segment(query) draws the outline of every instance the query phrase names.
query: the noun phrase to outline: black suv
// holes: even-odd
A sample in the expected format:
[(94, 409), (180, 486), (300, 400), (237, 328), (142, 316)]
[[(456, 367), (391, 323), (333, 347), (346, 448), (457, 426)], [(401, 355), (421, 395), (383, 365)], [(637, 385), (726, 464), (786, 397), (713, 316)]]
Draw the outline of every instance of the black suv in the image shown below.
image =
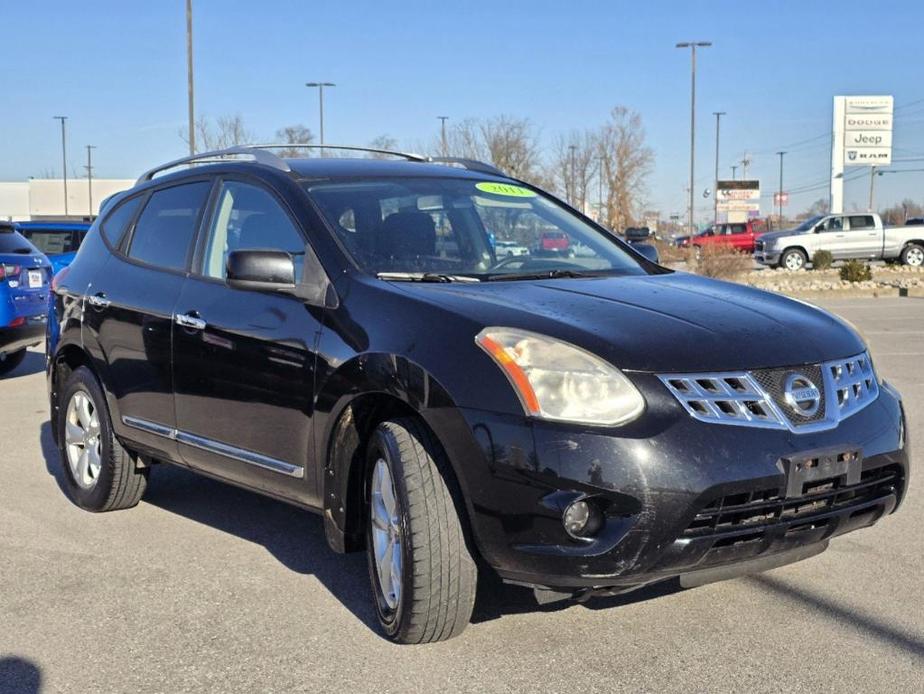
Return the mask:
[[(336, 552), (366, 549), (375, 606), (384, 631), (397, 642), (427, 642), (456, 636), (470, 620), (479, 570), (536, 590), (539, 601), (624, 592), (668, 577), (690, 586), (781, 565), (819, 553), (835, 535), (872, 525), (899, 505), (906, 488), (909, 462), (900, 394), (877, 377), (863, 340), (852, 327), (818, 308), (755, 289), (671, 271), (547, 194), (479, 162), (325, 157), (281, 160), (266, 148), (236, 148), (170, 163), (145, 174), (134, 188), (109, 200), (69, 269), (55, 277), (47, 359), (53, 429), (73, 501), (93, 512), (130, 507), (139, 502), (154, 464), (171, 462), (322, 514), (327, 541)], [(498, 240), (534, 249), (542, 235), (564, 234), (575, 254), (497, 256)]]

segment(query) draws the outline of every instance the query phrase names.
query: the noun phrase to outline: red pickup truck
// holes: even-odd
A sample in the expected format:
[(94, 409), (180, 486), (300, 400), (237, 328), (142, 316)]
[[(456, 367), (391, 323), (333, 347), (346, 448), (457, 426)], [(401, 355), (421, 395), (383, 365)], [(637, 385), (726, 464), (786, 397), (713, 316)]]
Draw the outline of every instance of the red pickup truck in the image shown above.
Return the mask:
[(735, 223), (722, 223), (712, 226), (687, 240), (682, 246), (698, 246), (725, 245), (745, 253), (753, 253), (755, 249), (755, 240), (770, 229), (764, 219), (757, 219), (745, 222)]

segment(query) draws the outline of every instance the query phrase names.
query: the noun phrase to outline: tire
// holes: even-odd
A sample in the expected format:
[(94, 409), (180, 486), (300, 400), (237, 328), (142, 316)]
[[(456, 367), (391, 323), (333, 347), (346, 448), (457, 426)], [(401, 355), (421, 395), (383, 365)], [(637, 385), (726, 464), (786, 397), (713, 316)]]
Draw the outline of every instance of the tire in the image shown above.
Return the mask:
[[(476, 565), (467, 547), (463, 527), (455, 502), (459, 496), (444, 453), (427, 429), (416, 419), (403, 418), (381, 423), (373, 433), (367, 451), (366, 499), (367, 519), (366, 541), (369, 572), (376, 612), (383, 631), (394, 642), (406, 644), (435, 642), (458, 636), (469, 623), (474, 605), (477, 579)], [(393, 491), (391, 513), (387, 503), (387, 482)], [(386, 557), (380, 563), (376, 558), (377, 552)]]
[(101, 387), (92, 372), (85, 367), (79, 367), (70, 376), (64, 386), (58, 408), (58, 446), (64, 472), (68, 494), (75, 504), (86, 510), (100, 512), (130, 508), (138, 504), (147, 486), (148, 468), (137, 468), (133, 456), (122, 446), (113, 433), (107, 402)]
[(26, 355), (26, 349), (24, 348), (17, 351), (0, 356), (0, 376), (3, 376), (15, 370), (23, 361)]
[(808, 261), (806, 254), (800, 249), (787, 249), (781, 256), (779, 263), (779, 267), (791, 270), (795, 270), (804, 269)]
[(912, 243), (905, 246), (900, 256), (902, 264), (914, 267), (920, 267), (924, 266), (924, 246)]

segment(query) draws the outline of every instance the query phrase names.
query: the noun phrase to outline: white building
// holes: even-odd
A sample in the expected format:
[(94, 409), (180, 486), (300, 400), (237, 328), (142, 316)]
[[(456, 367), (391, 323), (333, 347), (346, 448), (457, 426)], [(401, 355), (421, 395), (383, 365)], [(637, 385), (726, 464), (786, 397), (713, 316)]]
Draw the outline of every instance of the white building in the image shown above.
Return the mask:
[(67, 210), (65, 214), (64, 195), (64, 183), (62, 179), (33, 179), (23, 182), (0, 182), (0, 220), (22, 221), (37, 220), (58, 220), (70, 218), (80, 218), (98, 215), (100, 203), (112, 194), (132, 187), (136, 181), (129, 179), (94, 179), (90, 190), (88, 179), (67, 179)]

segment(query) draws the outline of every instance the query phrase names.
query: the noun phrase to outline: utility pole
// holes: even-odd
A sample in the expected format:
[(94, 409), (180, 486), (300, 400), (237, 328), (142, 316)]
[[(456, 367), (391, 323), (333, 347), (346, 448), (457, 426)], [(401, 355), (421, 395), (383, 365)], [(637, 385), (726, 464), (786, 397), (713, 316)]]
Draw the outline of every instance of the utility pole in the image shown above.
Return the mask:
[(447, 116), (440, 116), (436, 117), (441, 121), (441, 140), (442, 156), (448, 156), (448, 150), (446, 128), (446, 122), (449, 117)]
[(717, 196), (719, 168), (719, 153), (720, 131), (720, 117), (727, 114), (724, 112), (713, 112), (716, 118), (716, 142), (715, 163), (714, 186), (713, 190), (714, 210), (714, 223), (718, 225)]
[(742, 171), (743, 171), (742, 180), (747, 180), (747, 172), (748, 166), (752, 163), (745, 151), (742, 161), (741, 159)]
[(60, 120), (61, 124), (62, 151), (63, 173), (64, 210), (65, 217), (68, 213), (67, 173), (66, 142), (66, 130), (65, 123), (68, 117), (66, 116), (55, 116), (52, 118)]
[(676, 44), (676, 48), (691, 48), (691, 106), (690, 159), (689, 200), (689, 226), (691, 235), (695, 232), (694, 219), (694, 184), (695, 162), (695, 106), (696, 84), (696, 51), (697, 47), (708, 47), (712, 45), (711, 42), (697, 41), (699, 42), (681, 42)]
[(186, 0), (186, 31), (187, 53), (187, 67), (188, 117), (189, 149), (190, 156), (194, 156), (196, 152), (195, 135), (194, 94), (193, 53), (192, 24), (192, 0)]
[(309, 82), (304, 86), (311, 88), (317, 87), (319, 90), (319, 132), (320, 144), (324, 145), (324, 104), (323, 95), (325, 87), (332, 87), (337, 86), (331, 82)]
[(873, 213), (874, 209), (874, 184), (876, 173), (876, 166), (874, 165), (870, 167), (870, 179), (869, 198), (869, 202), (868, 211)]
[(732, 180), (736, 180), (736, 172), (738, 167), (736, 165), (732, 165), (731, 167), (732, 171)]
[(570, 166), (571, 196), (570, 203), (574, 208), (577, 203), (575, 157), (576, 145), (571, 145), (569, 145), (570, 159)]
[(93, 145), (86, 145), (87, 155), (87, 163), (85, 167), (87, 171), (88, 181), (88, 198), (89, 202), (88, 207), (89, 216), (93, 216), (93, 203), (92, 184), (93, 176), (92, 157), (91, 153), (95, 146)]
[(785, 151), (780, 151), (776, 153), (780, 157), (779, 178), (778, 203), (779, 217), (779, 223), (782, 228), (783, 212), (782, 214), (783, 202), (783, 158), (786, 153)]

